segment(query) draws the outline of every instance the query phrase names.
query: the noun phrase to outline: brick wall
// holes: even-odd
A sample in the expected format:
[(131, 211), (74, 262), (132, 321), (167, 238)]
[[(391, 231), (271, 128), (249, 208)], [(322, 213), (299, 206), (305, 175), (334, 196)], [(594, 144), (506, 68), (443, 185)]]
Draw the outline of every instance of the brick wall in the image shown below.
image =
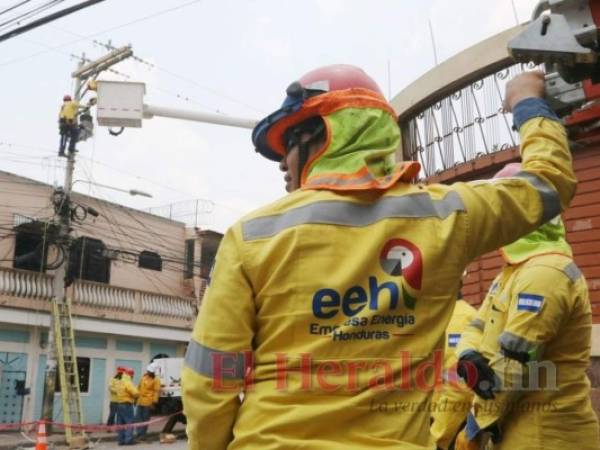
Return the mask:
[[(576, 195), (570, 207), (563, 216), (567, 230), (567, 238), (573, 249), (576, 262), (583, 272), (587, 279), (590, 292), (590, 299), (592, 303), (594, 323), (600, 324), (600, 145), (576, 150), (573, 155), (574, 159), (574, 166), (579, 183)], [(483, 256), (468, 266), (468, 274), (464, 281), (463, 295), (473, 304), (479, 304), (483, 299), (492, 280), (501, 268), (503, 261), (498, 252), (493, 252)], [(489, 159), (486, 167), (485, 161), (480, 161), (479, 165), (488, 168), (478, 173), (479, 179), (489, 176), (510, 158), (504, 157), (497, 157), (493, 159), (491, 155), (480, 159)], [(439, 181), (447, 182), (452, 181), (447, 179)], [(506, 153), (514, 158), (515, 154)], [(464, 179), (469, 177), (460, 177)]]

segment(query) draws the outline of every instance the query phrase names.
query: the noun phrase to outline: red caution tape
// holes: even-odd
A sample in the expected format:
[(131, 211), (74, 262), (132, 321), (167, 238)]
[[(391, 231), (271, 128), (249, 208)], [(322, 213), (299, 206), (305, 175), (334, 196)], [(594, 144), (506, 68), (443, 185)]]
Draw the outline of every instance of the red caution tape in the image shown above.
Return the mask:
[(125, 429), (146, 426), (164, 421), (174, 416), (183, 413), (180, 411), (169, 415), (159, 417), (143, 422), (137, 422), (129, 424), (114, 425), (98, 424), (67, 424), (59, 422), (48, 421), (38, 420), (40, 421), (22, 422), (0, 424), (0, 431), (17, 430), (31, 426), (30, 431), (35, 430), (39, 424), (43, 422), (49, 425), (60, 428), (69, 428), (77, 431), (96, 432), (105, 431), (112, 432)]
[(35, 421), (31, 422), (26, 422), (12, 423), (0, 424), (0, 431), (5, 431), (19, 429), (30, 426), (36, 425), (41, 421)]

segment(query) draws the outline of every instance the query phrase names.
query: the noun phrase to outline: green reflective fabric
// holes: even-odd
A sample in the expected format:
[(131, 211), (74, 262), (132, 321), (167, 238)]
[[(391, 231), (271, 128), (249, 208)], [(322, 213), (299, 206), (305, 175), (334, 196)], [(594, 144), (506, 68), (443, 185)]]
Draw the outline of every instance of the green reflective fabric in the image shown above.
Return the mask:
[(502, 247), (501, 252), (505, 260), (510, 264), (517, 264), (527, 260), (536, 255), (551, 253), (560, 253), (568, 256), (572, 256), (572, 250), (566, 240), (566, 234), (565, 227), (559, 215), (557, 217), (543, 225), (539, 228), (516, 241), (506, 246)]
[(308, 178), (330, 174), (348, 175), (358, 173), (366, 167), (375, 179), (391, 174), (395, 167), (395, 153), (400, 145), (400, 130), (393, 117), (387, 111), (370, 108), (345, 108), (324, 117), (328, 125), (331, 137), (327, 149), (311, 165), (308, 170)]

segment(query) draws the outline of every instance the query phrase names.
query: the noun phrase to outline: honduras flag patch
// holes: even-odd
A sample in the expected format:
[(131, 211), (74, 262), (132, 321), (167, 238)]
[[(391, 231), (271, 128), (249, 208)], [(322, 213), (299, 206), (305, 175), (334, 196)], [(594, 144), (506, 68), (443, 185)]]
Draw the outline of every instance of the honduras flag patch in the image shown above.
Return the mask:
[(456, 347), (460, 339), (461, 335), (460, 333), (452, 333), (448, 334), (448, 346), (451, 347)]
[(544, 301), (544, 297), (539, 295), (532, 294), (526, 293), (518, 293), (517, 311), (524, 311), (532, 312), (536, 313), (539, 312), (542, 306)]

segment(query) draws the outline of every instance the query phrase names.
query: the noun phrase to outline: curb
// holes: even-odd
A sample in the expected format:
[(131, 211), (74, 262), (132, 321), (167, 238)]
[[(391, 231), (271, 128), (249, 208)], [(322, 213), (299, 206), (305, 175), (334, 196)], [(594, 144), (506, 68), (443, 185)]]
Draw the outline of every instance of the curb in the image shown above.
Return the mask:
[[(0, 450), (14, 450), (19, 447), (32, 449), (35, 447), (35, 443), (24, 439), (23, 440), (6, 445), (4, 444), (0, 444)], [(93, 442), (97, 441), (104, 442), (116, 442), (118, 437), (116, 433), (112, 433), (108, 434), (96, 435), (91, 434), (91, 441)], [(48, 441), (48, 448), (51, 449), (59, 447), (67, 448), (68, 445), (65, 439), (54, 439), (50, 438)], [(145, 441), (140, 441), (140, 443), (150, 443), (148, 438), (156, 438), (156, 440), (152, 439), (152, 441), (158, 443), (161, 432), (149, 432), (146, 434), (147, 438)], [(175, 430), (173, 433), (179, 438), (186, 435), (184, 430)]]

